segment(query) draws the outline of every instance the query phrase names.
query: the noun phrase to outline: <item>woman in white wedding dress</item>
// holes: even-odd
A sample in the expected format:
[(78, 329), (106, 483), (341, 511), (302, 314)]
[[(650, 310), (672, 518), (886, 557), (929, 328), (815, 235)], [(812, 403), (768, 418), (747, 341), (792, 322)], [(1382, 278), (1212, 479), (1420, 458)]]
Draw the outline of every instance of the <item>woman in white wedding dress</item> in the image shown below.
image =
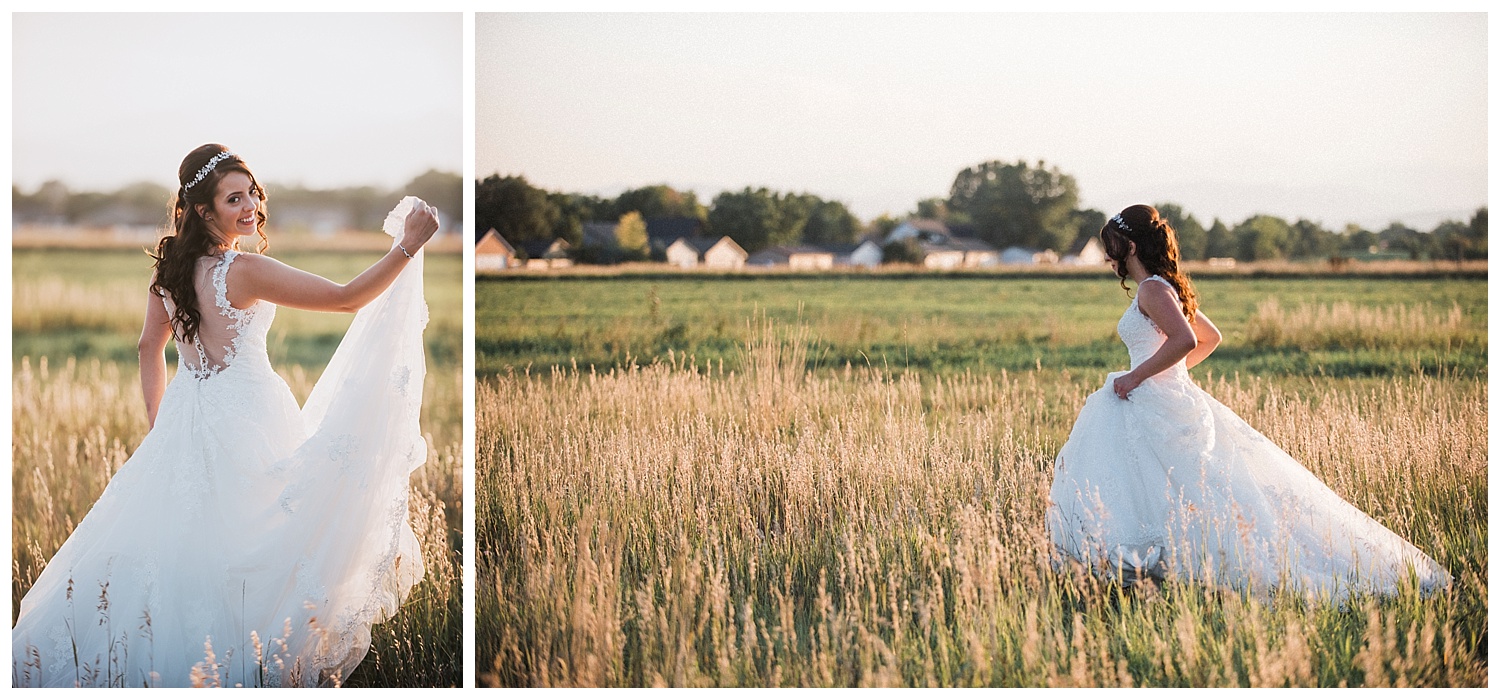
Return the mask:
[(1280, 586), (1339, 601), (1353, 593), (1393, 594), (1402, 580), (1412, 575), (1424, 594), (1447, 586), (1451, 579), (1445, 568), (1330, 490), (1307, 469), (1195, 384), (1187, 371), (1212, 353), (1222, 336), (1198, 307), (1196, 292), (1179, 269), (1175, 232), (1153, 207), (1135, 204), (1107, 221), (1100, 239), (1121, 281), (1134, 280), (1137, 293), (1118, 324), (1118, 334), (1129, 350), (1131, 370), (1108, 374), (1104, 387), (1089, 396), (1056, 460), (1046, 527), (1055, 550), (1103, 575), (1120, 577), (1124, 582), (1169, 576), (1261, 592)]
[[(388, 254), (343, 286), (264, 256), (238, 252), (239, 239), (258, 235), (264, 251), (264, 192), (243, 160), (219, 144), (194, 149), (181, 164), (171, 233), (159, 242), (140, 345), (142, 387), (151, 430), (25, 594), (13, 633), (13, 686), (268, 686), (338, 684), (362, 660), (370, 644), (370, 626), (389, 618), (423, 574), (423, 561), (408, 519), (409, 474), (427, 458), (418, 420), (425, 367), (421, 334), (427, 320), (420, 249), (437, 229), (436, 210), (409, 196), (386, 218), (385, 231), (398, 239)], [(277, 306), (359, 313), (303, 408), (268, 362), (265, 338)], [(169, 337), (178, 343), (178, 370), (168, 383), (164, 354)]]

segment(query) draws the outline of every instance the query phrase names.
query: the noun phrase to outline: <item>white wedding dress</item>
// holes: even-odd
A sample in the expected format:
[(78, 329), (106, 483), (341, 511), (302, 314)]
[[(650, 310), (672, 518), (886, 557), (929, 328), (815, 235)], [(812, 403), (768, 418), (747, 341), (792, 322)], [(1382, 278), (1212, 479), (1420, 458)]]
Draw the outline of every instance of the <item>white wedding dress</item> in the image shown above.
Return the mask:
[[(1124, 372), (1111, 373), (1102, 388), (1088, 397), (1056, 462), (1046, 526), (1054, 549), (1106, 576), (1119, 574), (1125, 579), (1175, 577), (1261, 592), (1280, 586), (1340, 601), (1352, 593), (1392, 594), (1411, 571), (1424, 594), (1449, 585), (1450, 575), (1437, 562), (1330, 490), (1308, 470), (1193, 382), (1183, 361), (1179, 363), (1143, 381), (1124, 401), (1114, 395), (1113, 380)], [(1167, 337), (1132, 301), (1117, 326), (1134, 368), (1154, 354)], [(1156, 275), (1142, 284), (1171, 284)]]
[[(276, 308), (265, 300), (237, 310), (225, 298), (236, 252), (199, 260), (198, 294), (202, 323), (197, 343), (179, 342), (179, 369), (165, 391), (154, 426), (25, 595), (13, 634), (13, 685), (20, 686), (328, 685), (344, 679), (368, 652), (371, 625), (387, 620), (423, 575), (423, 561), (408, 519), (409, 473), (425, 462), (427, 448), (417, 423), (425, 374), (422, 333), (427, 321), (420, 251), (386, 292), (361, 310), (302, 409), (267, 359), (266, 339)], [(406, 198), (386, 220), (386, 232), (397, 236), (414, 198)]]

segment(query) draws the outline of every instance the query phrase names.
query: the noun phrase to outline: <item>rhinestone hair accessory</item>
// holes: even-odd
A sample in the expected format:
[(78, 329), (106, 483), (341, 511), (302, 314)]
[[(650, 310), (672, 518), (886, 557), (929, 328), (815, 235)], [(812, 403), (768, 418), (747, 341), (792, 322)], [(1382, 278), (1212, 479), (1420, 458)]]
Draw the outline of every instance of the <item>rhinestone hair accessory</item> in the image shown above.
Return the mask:
[(1119, 228), (1128, 232), (1132, 230), (1123, 219), (1120, 214), (1116, 214), (1109, 220), (1112, 222)]
[(189, 182), (183, 185), (183, 190), (188, 190), (201, 182), (208, 174), (214, 170), (218, 163), (230, 157), (236, 156), (233, 152), (226, 150), (214, 156), (208, 161), (206, 165), (198, 170), (194, 178)]

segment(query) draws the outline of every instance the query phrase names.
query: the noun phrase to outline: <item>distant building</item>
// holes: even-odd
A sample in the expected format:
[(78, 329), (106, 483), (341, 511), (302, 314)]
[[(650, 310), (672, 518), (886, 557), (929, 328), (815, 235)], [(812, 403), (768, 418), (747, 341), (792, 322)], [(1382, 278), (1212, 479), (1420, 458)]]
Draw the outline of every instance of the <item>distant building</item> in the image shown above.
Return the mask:
[(523, 244), (528, 259), (527, 268), (557, 268), (571, 266), (573, 262), (571, 256), (572, 247), (566, 240), (559, 237), (550, 242), (544, 241), (530, 241)]
[(666, 247), (665, 254), (668, 263), (686, 269), (691, 269), (701, 265), (711, 269), (741, 269), (749, 256), (740, 246), (727, 236), (716, 237), (679, 238)]
[(1105, 264), (1107, 256), (1097, 235), (1080, 237), (1070, 249), (1068, 253), (1061, 258), (1060, 263), (1067, 265), (1073, 265), (1088, 266)]
[(894, 227), (884, 240), (886, 244), (914, 237), (920, 241), (928, 241), (932, 240), (941, 241), (952, 237), (953, 233), (945, 223), (934, 219), (909, 219)]
[(954, 230), (943, 222), (931, 219), (910, 219), (896, 226), (885, 239), (885, 244), (911, 239), (917, 241), (922, 253), (922, 266), (934, 269), (946, 269), (988, 267), (1000, 263), (1000, 252), (992, 246), (978, 238), (955, 235)]
[(591, 248), (611, 249), (619, 247), (616, 231), (618, 224), (614, 222), (604, 221), (587, 221), (582, 224), (582, 233), (580, 247)]
[(491, 272), (507, 269), (516, 266), (517, 258), (516, 250), (492, 227), (480, 238), (475, 247), (475, 269), (479, 272)]
[(786, 266), (795, 270), (827, 270), (833, 267), (834, 253), (812, 246), (773, 246), (751, 255), (747, 261), (748, 265), (765, 267)]
[(876, 267), (883, 262), (883, 249), (876, 238), (867, 238), (857, 243), (825, 246), (828, 251), (834, 254), (834, 267), (864, 267), (871, 268)]
[(703, 233), (703, 222), (693, 217), (666, 217), (650, 219), (645, 221), (650, 252), (654, 255), (662, 254), (668, 246), (680, 239), (692, 239), (702, 237)]
[(966, 252), (961, 248), (942, 243), (930, 243), (924, 242), (920, 244), (923, 256), (922, 266), (933, 269), (956, 269), (963, 266)]
[(954, 237), (948, 240), (948, 246), (964, 251), (961, 266), (967, 268), (990, 267), (1000, 263), (1000, 253), (996, 248), (981, 240), (974, 238), (966, 238)]
[(1049, 249), (1041, 251), (1017, 246), (1011, 246), (1000, 253), (1000, 259), (1002, 263), (1020, 265), (1048, 264), (1058, 262), (1059, 258), (1055, 252)]

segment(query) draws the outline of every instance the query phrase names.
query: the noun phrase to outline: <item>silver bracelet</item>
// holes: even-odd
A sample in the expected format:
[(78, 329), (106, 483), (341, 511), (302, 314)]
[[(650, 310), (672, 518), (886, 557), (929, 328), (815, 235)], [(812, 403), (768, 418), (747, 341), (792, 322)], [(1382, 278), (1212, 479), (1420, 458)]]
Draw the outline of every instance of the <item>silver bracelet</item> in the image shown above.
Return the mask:
[(413, 258), (413, 255), (406, 250), (403, 245), (398, 242), (397, 246), (406, 256), (409, 259)]

